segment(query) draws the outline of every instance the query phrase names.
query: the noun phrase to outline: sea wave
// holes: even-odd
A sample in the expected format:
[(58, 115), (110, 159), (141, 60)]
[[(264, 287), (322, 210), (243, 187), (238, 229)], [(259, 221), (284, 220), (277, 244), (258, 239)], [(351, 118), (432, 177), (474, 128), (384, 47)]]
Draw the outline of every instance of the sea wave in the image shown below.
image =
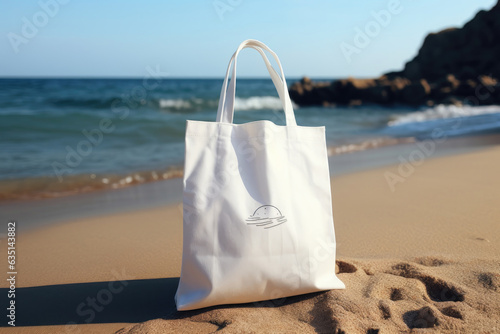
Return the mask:
[(435, 120), (454, 118), (493, 114), (500, 113), (500, 106), (495, 105), (491, 106), (464, 106), (442, 105), (438, 105), (438, 106), (421, 111), (408, 113), (403, 115), (396, 115), (392, 117), (388, 123), (388, 126), (397, 126), (412, 123), (417, 123)]
[(101, 190), (107, 190), (118, 189), (140, 184), (183, 177), (183, 168), (179, 166), (173, 166), (164, 170), (142, 171), (138, 171), (125, 174), (88, 174), (66, 175), (61, 183), (57, 178), (48, 176), (19, 179), (14, 179), (0, 180), (0, 201), (53, 198)]
[[(281, 101), (278, 97), (270, 96), (255, 96), (247, 98), (235, 98), (235, 110), (281, 110), (283, 109)], [(298, 108), (295, 104), (293, 108)]]
[[(208, 110), (217, 110), (219, 99), (197, 98), (193, 97), (189, 98), (160, 98), (152, 97), (138, 101), (132, 101), (130, 105), (125, 102), (121, 96), (112, 96), (105, 98), (88, 98), (82, 97), (60, 98), (48, 98), (41, 104), (47, 106), (46, 110), (65, 108), (80, 110), (90, 110), (95, 109), (110, 110), (115, 106), (128, 105), (131, 109), (138, 108), (149, 107), (153, 109), (159, 109), (164, 111), (177, 112), (194, 112)], [(252, 110), (282, 110), (281, 100), (275, 96), (253, 96), (249, 97), (235, 97), (235, 110), (245, 111)], [(28, 108), (24, 111), (17, 109), (12, 114), (21, 114), (32, 115), (38, 113)], [(8, 105), (0, 109), (0, 114), (5, 115), (10, 114)], [(294, 108), (299, 108), (294, 103)]]
[(403, 137), (399, 138), (383, 137), (378, 138), (373, 138), (364, 140), (360, 142), (355, 143), (351, 143), (340, 145), (330, 145), (328, 148), (328, 156), (349, 153), (374, 149), (382, 147), (408, 143), (412, 143), (416, 141), (416, 139), (412, 137)]
[(159, 103), (160, 108), (165, 109), (172, 109), (176, 110), (191, 109), (193, 108), (193, 102), (188, 100), (178, 99), (161, 99), (160, 98)]
[[(210, 109), (215, 110), (218, 106), (218, 100), (214, 99), (202, 99), (198, 98), (184, 99), (177, 99), (159, 99), (158, 103), (159, 108), (168, 111), (179, 112), (200, 111), (198, 110)], [(282, 108), (281, 100), (277, 97), (273, 96), (253, 96), (245, 98), (236, 97), (234, 106), (235, 110), (245, 111), (252, 110), (281, 110)], [(295, 104), (293, 108), (298, 108)]]
[[(183, 177), (183, 167), (180, 165), (175, 165), (162, 170), (154, 170), (134, 171), (127, 173), (120, 174), (106, 173), (85, 173), (65, 176), (61, 183), (55, 176), (43, 176), (18, 179), (8, 179), (0, 180), (0, 202), (5, 201), (35, 199), (53, 198), (104, 190), (110, 190), (124, 188), (135, 185)], [(392, 138), (384, 137), (368, 139), (355, 143), (337, 144), (328, 146), (328, 155), (337, 155), (380, 148), (381, 147), (414, 142), (415, 138)]]

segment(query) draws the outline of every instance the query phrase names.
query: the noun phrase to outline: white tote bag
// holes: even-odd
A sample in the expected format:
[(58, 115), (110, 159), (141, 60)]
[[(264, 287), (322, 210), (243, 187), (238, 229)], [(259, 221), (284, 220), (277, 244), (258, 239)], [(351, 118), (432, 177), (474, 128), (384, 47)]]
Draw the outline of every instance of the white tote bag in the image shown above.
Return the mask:
[[(257, 40), (247, 40), (241, 44), (231, 58), (221, 92), (216, 122), (187, 121), (186, 134), (183, 205), (183, 252), (180, 282), (175, 298), (178, 310), (190, 310), (216, 305), (254, 302), (325, 290), (346, 288), (335, 274), (335, 242), (327, 151), (324, 127), (305, 127), (297, 125), (282, 68), (278, 58), (267, 46)], [(237, 56), (243, 48), (253, 48), (261, 54), (280, 97), (286, 117), (286, 126), (280, 126), (265, 120), (233, 125)], [(279, 66), (281, 78), (273, 68), (263, 50), (270, 52)], [(227, 82), (232, 64), (232, 75), (229, 88)]]

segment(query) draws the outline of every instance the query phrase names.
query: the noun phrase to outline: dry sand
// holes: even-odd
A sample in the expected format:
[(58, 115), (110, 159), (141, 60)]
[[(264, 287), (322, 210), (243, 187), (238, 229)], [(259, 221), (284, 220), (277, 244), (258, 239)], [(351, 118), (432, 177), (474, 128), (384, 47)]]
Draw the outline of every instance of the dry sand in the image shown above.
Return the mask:
[[(210, 333), (218, 330), (222, 333), (370, 333), (428, 332), (451, 333), (500, 333), (500, 173), (500, 146), (483, 151), (425, 161), (392, 192), (385, 179), (385, 172), (398, 173), (395, 166), (333, 178), (334, 213), (338, 247), (339, 278), (347, 285), (347, 290), (337, 290), (288, 298), (259, 305), (242, 305), (176, 313), (173, 299), (180, 271), (182, 218), (180, 206), (175, 206), (75, 221), (27, 232), (18, 237), (18, 322), (33, 326), (0, 330), (11, 333)], [(93, 298), (103, 301), (97, 312), (89, 305)], [(1, 254), (7, 252), (2, 244)], [(72, 322), (79, 325), (65, 325)]]

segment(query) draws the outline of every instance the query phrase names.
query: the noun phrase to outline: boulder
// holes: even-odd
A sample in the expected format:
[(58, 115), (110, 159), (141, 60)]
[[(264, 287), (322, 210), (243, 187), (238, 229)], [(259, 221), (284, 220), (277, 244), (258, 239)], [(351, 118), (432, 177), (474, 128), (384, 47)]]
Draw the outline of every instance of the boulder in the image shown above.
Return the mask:
[(431, 91), (430, 86), (425, 79), (420, 79), (419, 81), (413, 82), (403, 88), (401, 92), (401, 102), (404, 104), (411, 105), (415, 106), (422, 105), (428, 100)]
[(451, 28), (427, 35), (418, 53), (411, 61), (407, 62), (403, 70), (390, 72), (373, 79), (357, 79), (351, 77), (331, 82), (315, 82), (306, 77), (292, 85), (290, 89), (291, 98), (299, 105), (329, 105), (340, 104), (352, 106), (372, 103), (385, 105), (402, 104), (414, 106), (423, 105), (472, 103), (481, 104), (500, 104), (500, 24), (500, 0), (490, 11), (481, 11), (461, 28)]

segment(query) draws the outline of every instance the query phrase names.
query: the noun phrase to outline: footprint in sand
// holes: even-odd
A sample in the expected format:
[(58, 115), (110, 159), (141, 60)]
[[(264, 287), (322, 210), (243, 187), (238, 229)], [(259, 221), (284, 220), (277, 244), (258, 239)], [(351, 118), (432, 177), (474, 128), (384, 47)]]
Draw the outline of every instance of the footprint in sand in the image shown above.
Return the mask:
[(354, 273), (357, 271), (357, 267), (347, 262), (339, 260), (337, 260), (336, 262), (336, 266), (339, 268), (336, 271), (337, 274), (344, 273)]
[(433, 257), (428, 256), (428, 257), (415, 258), (415, 262), (424, 266), (431, 267), (437, 267), (452, 263), (452, 261), (435, 257)]
[(390, 300), (394, 301), (403, 300), (403, 294), (401, 290), (402, 289), (396, 288), (392, 288), (391, 291), (390, 296)]
[(407, 325), (410, 329), (417, 328), (431, 328), (439, 325), (438, 315), (438, 311), (433, 308), (429, 306), (426, 306), (417, 310), (406, 312), (403, 316), (403, 320)]
[(440, 309), (440, 312), (446, 316), (458, 319), (463, 320), (464, 317), (463, 316), (459, 309), (455, 306), (450, 306)]
[(483, 272), (485, 273), (480, 273), (478, 276), (478, 281), (486, 288), (490, 290), (496, 291), (500, 291), (500, 274), (488, 272)]
[(391, 312), (390, 307), (386, 301), (382, 300), (381, 300), (378, 305), (380, 312), (381, 310), (382, 318), (385, 320), (390, 319), (392, 315)]
[(401, 263), (392, 267), (393, 271), (388, 273), (390, 273), (407, 278), (419, 279), (425, 286), (430, 299), (437, 302), (456, 301), (464, 301), (464, 294), (463, 290), (439, 278), (421, 273), (416, 267), (408, 263)]
[(464, 319), (463, 315), (460, 311), (456, 306), (449, 306), (438, 310), (433, 306), (426, 306), (420, 309), (407, 312), (403, 315), (403, 320), (407, 325), (410, 329), (419, 328), (431, 328), (440, 325), (443, 320), (442, 315), (456, 319), (462, 320)]

